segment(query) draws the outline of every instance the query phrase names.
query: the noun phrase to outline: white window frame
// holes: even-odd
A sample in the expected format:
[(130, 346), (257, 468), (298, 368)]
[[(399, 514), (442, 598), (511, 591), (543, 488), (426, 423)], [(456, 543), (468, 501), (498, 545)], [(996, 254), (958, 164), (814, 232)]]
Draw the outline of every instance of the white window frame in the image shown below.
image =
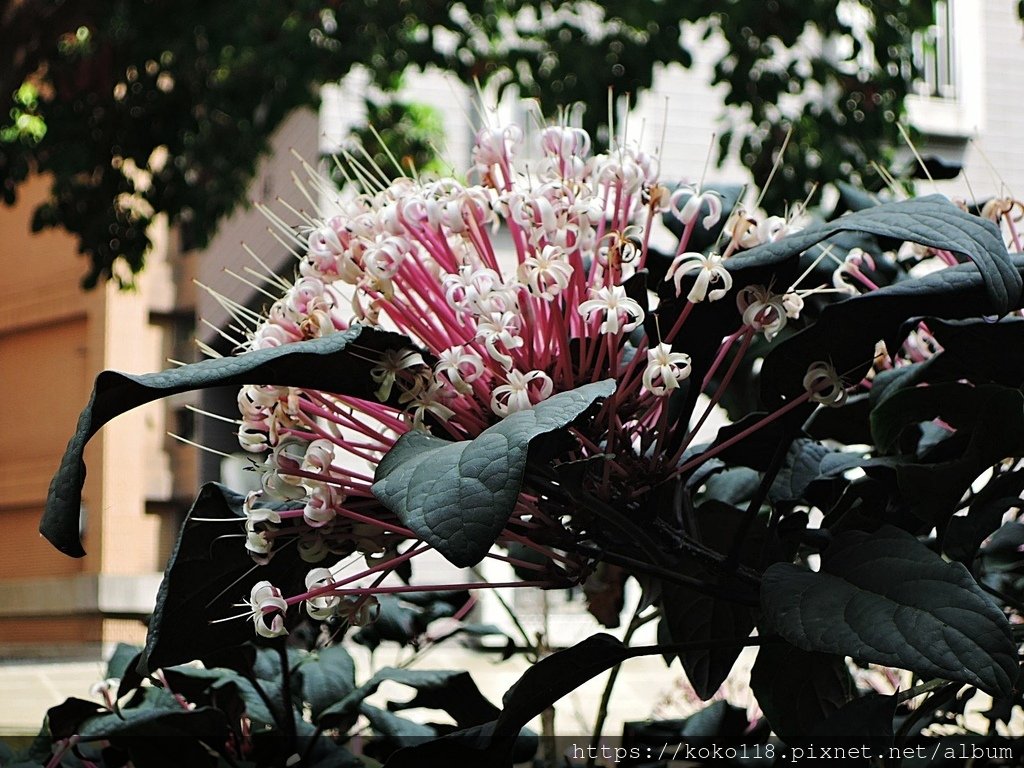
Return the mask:
[[(929, 135), (966, 139), (977, 135), (982, 128), (984, 70), (982, 16), (984, 3), (979, 0), (936, 0), (937, 12), (941, 17), (928, 33), (937, 44), (937, 49), (931, 52), (925, 51), (923, 34), (915, 43), (917, 56), (924, 59), (925, 70), (923, 79), (916, 85), (920, 90), (907, 96), (905, 104), (911, 124), (921, 132)], [(952, 39), (944, 40), (947, 35)]]

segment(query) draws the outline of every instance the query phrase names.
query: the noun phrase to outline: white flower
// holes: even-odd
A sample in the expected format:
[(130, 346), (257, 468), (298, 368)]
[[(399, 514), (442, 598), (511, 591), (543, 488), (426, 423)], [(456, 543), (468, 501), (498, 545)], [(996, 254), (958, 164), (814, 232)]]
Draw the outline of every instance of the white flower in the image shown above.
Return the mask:
[(348, 597), (339, 608), (338, 613), (346, 616), (348, 622), (351, 626), (360, 627), (371, 624), (376, 621), (380, 614), (380, 607), (379, 600), (374, 596), (365, 596), (359, 597)]
[(297, 547), (300, 557), (304, 562), (313, 563), (321, 562), (330, 552), (328, 545), (319, 528), (306, 528), (300, 532), (298, 540)]
[[(603, 312), (605, 317), (600, 327), (601, 332), (607, 334), (617, 334), (620, 330), (627, 332), (634, 330), (644, 320), (644, 312), (638, 302), (627, 297), (625, 288), (621, 286), (606, 286), (596, 290), (592, 290), (592, 299), (582, 302), (578, 308), (579, 313), (588, 319), (595, 312)], [(622, 317), (629, 318), (622, 324)]]
[(336, 511), (335, 506), (339, 501), (333, 488), (326, 486), (314, 487), (310, 492), (303, 510), (303, 521), (311, 527), (316, 528), (326, 525), (336, 517)]
[(272, 541), (268, 534), (270, 528), (264, 524), (260, 528), (256, 526), (260, 523), (252, 518), (247, 518), (245, 523), (246, 539), (245, 548), (256, 562), (264, 564), (269, 561), (272, 548)]
[(845, 276), (849, 275), (855, 278), (863, 278), (862, 265), (871, 270), (875, 270), (875, 263), (871, 255), (859, 248), (853, 248), (848, 253), (843, 262), (834, 270), (832, 279), (834, 288), (838, 291), (855, 296), (861, 294), (856, 286), (846, 280)]
[[(325, 439), (318, 439), (311, 442), (306, 448), (301, 467), (302, 471), (328, 475), (334, 456), (334, 443)], [(313, 483), (319, 486), (318, 482), (305, 478), (306, 483)]]
[(414, 350), (410, 349), (394, 350), (389, 348), (383, 354), (380, 364), (371, 369), (370, 375), (373, 381), (380, 385), (375, 395), (382, 403), (390, 398), (391, 392), (399, 372), (413, 367), (425, 365), (422, 356)]
[(503, 128), (483, 128), (477, 134), (472, 156), (474, 162), (478, 169), (485, 172), (495, 165), (502, 165), (511, 160), (515, 150), (522, 141), (523, 135), (522, 129), (515, 125), (510, 125)]
[[(531, 408), (535, 403), (547, 399), (553, 393), (553, 382), (547, 374), (537, 369), (524, 374), (516, 370), (510, 370), (507, 375), (507, 384), (498, 386), (493, 391), (491, 401), (491, 408), (496, 415), (504, 417), (512, 413)], [(539, 382), (539, 386), (534, 384), (534, 399), (531, 399), (531, 386), (532, 382)]]
[(457, 272), (446, 275), (443, 280), (446, 302), (454, 309), (479, 316), (513, 310), (517, 307), (515, 287), (505, 285), (500, 275), (492, 269), (467, 265), (461, 265)]
[[(308, 598), (303, 602), (310, 617), (319, 620), (325, 620), (334, 616), (341, 601), (341, 596), (325, 593)], [(308, 573), (305, 579), (306, 591), (317, 589), (335, 583), (334, 575), (329, 568), (313, 568)]]
[(379, 280), (388, 281), (395, 277), (406, 255), (413, 249), (407, 238), (394, 236), (380, 238), (366, 249), (363, 258), (364, 267), (368, 273)]
[(458, 346), (446, 349), (438, 355), (438, 362), (435, 366), (435, 374), (439, 376), (443, 375), (460, 394), (468, 394), (472, 392), (470, 384), (478, 379), (484, 371), (483, 359), (474, 351), (467, 351), (465, 347)]
[(811, 393), (810, 400), (832, 407), (840, 406), (846, 399), (846, 389), (841, 379), (832, 365), (823, 361), (817, 361), (810, 366), (803, 380), (803, 385), (806, 390)]
[[(723, 264), (723, 259), (720, 255), (713, 253), (708, 256), (694, 252), (685, 252), (674, 259), (666, 274), (665, 280), (674, 280), (677, 297), (681, 292), (681, 281), (684, 276), (694, 271), (698, 272), (695, 282), (687, 297), (690, 302), (697, 303), (706, 299), (713, 301), (723, 298), (732, 286), (732, 277)], [(710, 286), (722, 282), (722, 287), (709, 291)]]
[[(506, 369), (510, 369), (513, 364), (513, 359), (507, 352), (523, 346), (525, 342), (519, 335), (521, 317), (517, 313), (510, 311), (490, 313), (488, 319), (480, 319), (477, 324), (477, 338), (483, 341), (490, 357), (498, 362)], [(504, 348), (505, 352), (498, 348), (499, 344)]]
[(680, 382), (689, 377), (691, 370), (691, 361), (689, 355), (682, 353), (674, 353), (669, 343), (661, 343), (647, 351), (648, 363), (643, 376), (643, 384), (646, 389), (656, 396), (660, 397), (666, 395), (672, 390), (678, 388)]
[(527, 285), (532, 293), (545, 300), (551, 300), (568, 287), (574, 269), (569, 263), (563, 250), (556, 246), (549, 245), (543, 247), (539, 254), (525, 258), (518, 268), (518, 278)]
[(254, 623), (257, 634), (266, 638), (272, 638), (287, 634), (287, 630), (284, 625), (284, 618), (288, 606), (279, 589), (275, 587), (268, 581), (259, 581), (252, 588), (248, 604), (251, 609), (251, 617)]
[(412, 423), (415, 428), (422, 427), (425, 416), (429, 413), (443, 421), (449, 421), (456, 413), (444, 404), (443, 400), (452, 396), (450, 392), (446, 390), (441, 382), (434, 379), (421, 379), (417, 380), (417, 386), (400, 396), (400, 403), (405, 404), (405, 411), (412, 416)]
[[(763, 332), (767, 341), (772, 341), (785, 325), (790, 315), (785, 296), (772, 293), (761, 284), (743, 287), (737, 294), (737, 306), (742, 315), (743, 324), (759, 332)], [(796, 299), (802, 307), (802, 300), (795, 294), (788, 294)], [(795, 303), (791, 298), (790, 307), (795, 309)]]
[[(695, 186), (685, 185), (677, 189), (670, 197), (670, 211), (686, 226), (692, 225), (706, 202), (709, 212), (702, 220), (703, 229), (710, 229), (720, 220), (722, 209), (721, 199), (719, 193), (713, 191), (701, 192)], [(686, 200), (680, 209), (679, 204), (685, 196)]]

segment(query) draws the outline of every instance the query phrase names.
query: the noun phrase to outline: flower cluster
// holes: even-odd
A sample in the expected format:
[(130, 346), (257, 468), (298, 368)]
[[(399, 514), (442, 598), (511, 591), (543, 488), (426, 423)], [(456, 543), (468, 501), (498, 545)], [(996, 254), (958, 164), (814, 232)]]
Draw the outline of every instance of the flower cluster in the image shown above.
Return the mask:
[[(409, 347), (373, 359), (374, 398), (362, 399), (284, 387), (247, 386), (239, 394), (241, 446), (257, 457), (262, 489), (246, 501), (246, 548), (258, 562), (266, 562), (283, 543), (292, 541), (312, 567), (305, 594), (285, 598), (265, 583), (250, 600), (258, 633), (279, 634), (281, 606), (302, 603), (314, 619), (339, 614), (356, 623), (372, 619), (372, 597), (386, 573), (425, 550), (415, 537), (371, 492), (374, 466), (403, 433), (421, 428), (453, 440), (471, 439), (499, 420), (587, 382), (615, 378), (618, 388), (594, 417), (570, 430), (575, 442), (564, 461), (601, 457), (600, 467), (586, 476), (587, 491), (604, 502), (627, 509), (644, 492), (687, 468), (680, 460), (707, 414), (693, 429), (668, 419), (668, 397), (685, 386), (706, 387), (734, 344), (742, 355), (756, 332), (770, 341), (801, 311), (803, 293), (793, 288), (777, 294), (762, 286), (742, 289), (736, 298), (743, 325), (728, 339), (703, 382), (687, 383), (691, 372), (684, 327), (689, 308), (700, 302), (723, 300), (733, 286), (727, 263), (731, 253), (783, 235), (787, 222), (733, 214), (725, 253), (687, 251), (694, 230), (725, 224), (720, 197), (693, 185), (671, 191), (660, 183), (657, 158), (626, 145), (592, 156), (589, 137), (581, 130), (557, 125), (540, 132), (542, 159), (525, 172), (515, 161), (523, 136), (517, 127), (481, 130), (472, 156), (477, 183), (403, 178), (385, 183), (366, 171), (363, 195), (338, 199), (334, 215), (305, 215), (297, 230), (272, 214), (282, 240), (293, 245), (300, 273), (253, 328), (246, 347), (258, 349), (325, 336), (359, 323), (400, 331), (410, 339)], [(498, 543), (524, 545), (543, 556), (544, 566), (495, 553), (491, 556), (537, 572), (536, 587), (582, 582), (593, 563), (571, 546), (589, 525), (584, 512), (558, 507), (551, 494), (528, 483)], [(684, 229), (665, 279), (689, 303), (670, 329), (658, 326), (644, 279), (652, 232), (662, 215), (676, 216)], [(808, 395), (821, 402), (839, 402), (844, 389), (834, 372), (821, 367), (807, 377)], [(354, 553), (366, 556), (368, 569), (339, 580), (324, 565)], [(709, 414), (733, 372), (731, 368), (710, 400)]]

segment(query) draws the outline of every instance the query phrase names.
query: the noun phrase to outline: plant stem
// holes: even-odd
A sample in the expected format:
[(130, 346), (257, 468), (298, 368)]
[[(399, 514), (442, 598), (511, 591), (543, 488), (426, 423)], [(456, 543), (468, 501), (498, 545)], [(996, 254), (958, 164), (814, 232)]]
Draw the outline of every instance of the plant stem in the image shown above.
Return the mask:
[[(537, 648), (530, 638), (525, 628), (512, 608), (496, 589), (492, 593), (504, 610), (521, 636), (525, 644), (528, 658), (531, 662), (535, 662), (539, 660), (539, 653)], [(469, 570), (480, 580), (486, 582), (487, 580), (479, 571), (475, 566)]]
[[(608, 709), (615, 684), (621, 668), (621, 663), (614, 666), (611, 670), (600, 701), (590, 746), (589, 755), (586, 766), (591, 768), (595, 765), (597, 750), (599, 746), (602, 733), (607, 717)], [(641, 605), (639, 601), (632, 614), (631, 619), (623, 638), (623, 644), (628, 646), (635, 632), (647, 622), (639, 617)]]
[(690, 588), (702, 594), (740, 604), (755, 607), (759, 605), (759, 600), (720, 586), (678, 573), (670, 568), (662, 567), (624, 555), (581, 543), (570, 543), (569, 548), (599, 560), (624, 567), (631, 570), (658, 576), (671, 583)]
[(940, 678), (936, 678), (904, 691), (900, 692), (897, 699), (898, 703), (903, 703), (923, 694), (931, 692), (950, 685), (950, 681)]
[(780, 441), (776, 447), (769, 465), (764, 474), (758, 487), (751, 500), (736, 532), (732, 547), (724, 566), (727, 572), (733, 571), (739, 565), (742, 548), (751, 527), (758, 514), (777, 475), (786, 459), (792, 439), (788, 437)]
[(759, 646), (781, 642), (782, 638), (776, 635), (760, 635), (737, 638), (730, 638), (693, 641), (645, 646), (639, 646), (628, 649), (628, 654), (626, 658), (637, 658), (642, 656), (686, 653), (692, 651), (715, 649), (724, 646)]
[[(281, 686), (282, 716), (282, 724), (289, 752), (289, 758), (293, 755), (298, 755), (297, 737), (295, 719), (295, 712), (292, 697), (290, 680), (291, 675), (286, 643), (283, 638), (275, 644), (281, 667)], [(290, 764), (294, 766), (299, 764)]]

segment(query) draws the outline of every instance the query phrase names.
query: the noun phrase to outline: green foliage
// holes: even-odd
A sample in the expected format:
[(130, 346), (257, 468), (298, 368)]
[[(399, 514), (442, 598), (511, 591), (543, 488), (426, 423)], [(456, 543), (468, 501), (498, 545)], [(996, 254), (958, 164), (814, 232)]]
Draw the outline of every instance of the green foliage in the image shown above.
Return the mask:
[[(499, 710), (480, 692), (466, 671), (382, 669), (357, 687), (353, 659), (338, 645), (312, 652), (239, 646), (233, 656), (219, 656), (226, 666), (192, 664), (155, 670), (146, 680), (125, 678), (107, 706), (74, 697), (50, 709), (39, 739), (25, 753), (4, 755), (11, 765), (83, 765), (78, 759), (106, 768), (125, 765), (128, 760), (141, 768), (168, 768), (184, 764), (199, 766), (259, 766), (300, 764), (309, 768), (358, 768), (380, 764), (368, 756), (374, 754), (383, 759), (403, 746), (435, 738), (450, 726), (422, 724), (394, 713), (411, 707), (448, 713), (460, 728), (477, 727), (499, 717)], [(386, 711), (366, 702), (387, 681), (412, 689), (416, 695), (408, 702), (388, 701)], [(366, 716), (376, 735), (369, 736), (354, 728), (358, 715)], [(349, 742), (359, 735), (358, 756), (349, 750)], [(138, 649), (122, 645), (117, 654), (137, 654)], [(520, 748), (530, 749), (529, 731)]]
[[(360, 161), (364, 160), (364, 151), (375, 166), (390, 176), (429, 173), (442, 175), (447, 171), (438, 155), (443, 152), (445, 141), (443, 118), (438, 110), (428, 105), (406, 101), (384, 94), (365, 98), (366, 123), (353, 129), (348, 137), (355, 146), (345, 148)], [(346, 158), (339, 158), (340, 165), (351, 178), (351, 165)], [(340, 187), (346, 180), (342, 173), (335, 173), (333, 179)]]
[(515, 413), (483, 432), (472, 441), (450, 442), (416, 431), (404, 434), (376, 469), (373, 493), (412, 530), (433, 546), (453, 564), (464, 567), (477, 564), (489, 550), (511, 514), (519, 495), (531, 444), (536, 438), (564, 430), (584, 413), (598, 399), (611, 395), (616, 387), (613, 381), (605, 381), (584, 386), (572, 391), (557, 394), (532, 408)]
[[(992, 695), (989, 720), (1008, 722), (1021, 707), (1019, 622), (1024, 611), (1024, 527), (1020, 516), (1024, 445), (1024, 370), (1019, 353), (1022, 257), (1008, 254), (994, 226), (933, 197), (872, 206), (733, 257), (727, 265), (735, 286), (789, 286), (827, 248), (865, 247), (878, 256), (877, 289), (856, 296), (810, 295), (800, 318), (772, 345), (743, 347), (734, 367), (749, 374), (736, 401), (753, 403), (705, 444), (643, 445), (673, 471), (654, 484), (620, 476), (607, 498), (592, 493), (613, 452), (603, 445), (585, 460), (566, 460), (596, 401), (616, 397), (615, 381), (592, 383), (556, 395), (459, 441), (433, 423), (404, 435), (377, 465), (368, 512), (412, 529), (409, 540), (428, 541), (457, 564), (476, 563), (497, 540), (522, 489), (574, 525), (546, 531), (543, 544), (595, 567), (612, 564), (642, 585), (645, 605), (661, 619), (657, 645), (632, 648), (602, 634), (542, 659), (506, 694), (500, 711), (481, 702), (463, 675), (386, 671), (358, 686), (342, 651), (325, 651), (318, 660), (288, 662), (295, 686), (276, 678), (281, 700), (258, 705), (237, 674), (221, 684), (260, 717), (273, 719), (289, 742), (281, 713), (301, 698), (312, 714), (294, 732), (300, 741), (317, 726), (347, 732), (360, 714), (391, 742), (387, 766), (508, 765), (524, 725), (562, 695), (606, 670), (643, 654), (680, 658), (693, 689), (703, 699), (713, 698), (744, 645), (762, 645), (752, 684), (768, 720), (749, 729), (736, 708), (720, 701), (668, 729), (686, 744), (766, 744), (769, 728), (789, 745), (854, 743), (883, 748), (942, 744), (929, 728), (941, 724), (965, 744), (979, 734), (960, 714), (977, 689)], [(244, 556), (217, 557), (218, 526), (195, 517), (229, 520), (224, 530), (241, 528), (240, 499), (208, 486), (186, 527), (162, 589), (143, 669), (222, 654), (240, 643), (237, 626), (210, 623), (206, 609), (229, 616), (228, 603), (264, 577), (285, 588), (305, 571), (288, 553), (242, 573)], [(351, 354), (356, 346), (403, 350), (411, 340), (363, 330), (257, 353), (236, 363), (197, 363), (160, 378), (105, 376), (54, 484), (66, 500), (81, 486), (81, 445), (100, 425), (129, 406), (187, 388), (254, 379), (371, 396), (374, 386), (365, 358)], [(684, 328), (694, 382), (706, 376), (725, 337), (739, 338), (743, 311), (731, 300), (691, 306)], [(448, 711), (459, 728), (409, 725), (363, 700), (385, 678), (413, 686), (421, 703)], [(429, 607), (406, 593), (406, 605), (382, 600), (380, 627), (364, 636), (365, 645), (412, 642), (424, 617), (450, 615), (450, 605)], [(803, 377), (815, 361), (830, 361), (850, 384), (869, 390), (846, 404), (817, 405)], [(922, 684), (909, 693), (882, 696), (865, 685), (856, 668), (871, 663), (901, 668)], [(950, 266), (918, 278), (909, 262), (881, 261), (905, 238), (940, 251)], [(684, 309), (669, 292), (637, 335), (673, 326)], [(669, 417), (686, 427), (697, 422), (696, 392), (680, 386)], [(75, 726), (101, 714), (77, 702), (64, 720)], [(202, 728), (223, 729), (223, 721), (202, 713)], [(290, 609), (284, 619), (293, 631), (305, 619)], [(434, 728), (430, 741), (410, 746), (401, 738), (425, 735)], [(159, 710), (160, 728), (180, 729), (182, 716), (165, 723)], [(321, 674), (304, 665), (333, 664)], [(990, 733), (989, 745), (1012, 743)], [(53, 736), (81, 732), (63, 725)], [(636, 447), (617, 445), (619, 458)]]
[(871, 534), (860, 531), (842, 533), (826, 550), (819, 573), (786, 563), (778, 563), (765, 570), (761, 590), (765, 624), (798, 648), (808, 651), (845, 654), (864, 661), (908, 669), (925, 675), (975, 684), (994, 695), (1010, 695), (1018, 674), (1017, 648), (1006, 619), (960, 563), (946, 563), (904, 531), (886, 525)]
[(178, 393), (219, 386), (239, 385), (258, 380), (283, 386), (325, 385), (328, 391), (367, 395), (374, 387), (369, 376), (370, 369), (385, 350), (399, 348), (404, 337), (363, 326), (356, 326), (345, 332), (295, 345), (269, 348), (247, 356), (215, 358), (163, 372), (138, 376), (107, 371), (97, 376), (90, 402), (81, 415), (76, 431), (67, 448), (60, 469), (51, 482), (45, 511), (39, 531), (65, 554), (80, 557), (86, 554), (81, 544), (80, 516), (81, 492), (85, 477), (83, 454), (86, 443), (107, 421), (139, 405)]
[[(272, 132), (296, 109), (317, 106), (319, 85), (340, 80), (356, 65), (366, 66), (378, 87), (393, 89), (407, 67), (438, 66), (464, 80), (517, 85), (524, 96), (537, 99), (545, 115), (577, 102), (584, 105), (583, 125), (597, 137), (610, 91), (635, 95), (650, 87), (657, 64), (690, 65), (692, 56), (679, 41), (682, 20), (704, 23), (708, 36), (723, 37), (728, 50), (714, 69), (714, 83), (725, 85), (725, 104), (736, 109), (721, 139), (724, 148), (733, 143), (759, 183), (765, 180), (788, 123), (795, 132), (765, 203), (772, 210), (803, 199), (810, 183), (871, 176), (867, 162), (884, 159), (898, 138), (895, 127), (907, 89), (910, 31), (930, 22), (931, 4), (898, 0), (863, 2), (868, 18), (862, 29), (841, 20), (828, 0), (720, 4), (711, 0), (561, 3), (557, 9), (526, 1), (410, 4), (402, 0), (363, 0), (353, 3), (259, 0), (247, 3), (147, 2), (73, 3), (24, 2), (11, 10), (0, 37), (0, 112), (12, 121), (0, 127), (0, 175), (5, 203), (13, 203), (19, 185), (31, 171), (53, 174), (51, 197), (34, 213), (33, 228), (62, 227), (76, 236), (91, 265), (83, 283), (89, 288), (110, 277), (125, 285), (143, 265), (149, 242), (146, 229), (158, 213), (182, 227), (190, 246), (206, 246), (221, 219), (242, 202)], [(399, 154), (425, 159), (431, 120), (411, 104), (372, 104), (371, 117), (401, 136)], [(811, 55), (797, 45), (815, 30), (824, 38), (850, 37), (851, 57), (834, 61), (821, 49)]]

